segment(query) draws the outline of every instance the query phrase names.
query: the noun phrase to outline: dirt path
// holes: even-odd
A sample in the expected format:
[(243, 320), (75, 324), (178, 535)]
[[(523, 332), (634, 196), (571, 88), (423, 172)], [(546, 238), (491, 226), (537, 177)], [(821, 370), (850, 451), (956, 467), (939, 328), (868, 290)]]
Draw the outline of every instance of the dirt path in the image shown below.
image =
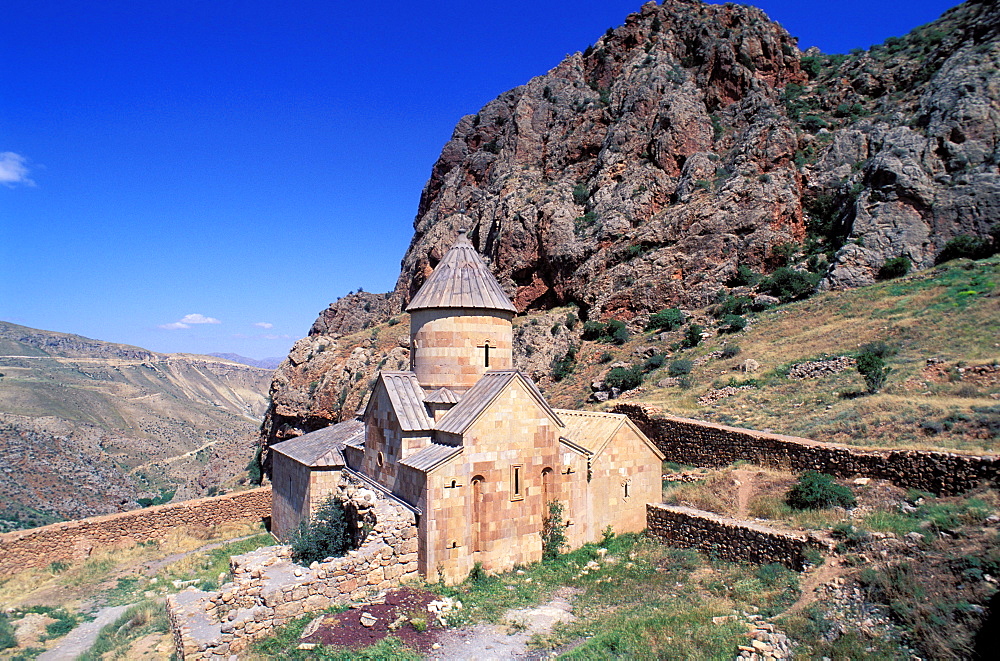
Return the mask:
[(820, 587), (846, 574), (849, 570), (841, 565), (837, 558), (827, 558), (824, 563), (812, 571), (802, 575), (800, 586), (800, 598), (779, 616), (790, 615), (800, 612), (809, 605), (817, 601)]
[(36, 658), (40, 661), (58, 661), (75, 659), (90, 649), (93, 645), (102, 628), (114, 622), (128, 609), (130, 605), (124, 605), (105, 608), (98, 611), (94, 620), (85, 622), (74, 629), (52, 648), (44, 652)]
[(756, 471), (739, 469), (732, 472), (737, 489), (737, 510), (735, 518), (742, 519), (746, 519), (748, 514), (748, 507), (750, 499), (756, 491), (754, 483), (756, 476)]
[(427, 658), (441, 661), (457, 659), (476, 661), (503, 659), (525, 659), (548, 658), (548, 654), (529, 651), (526, 645), (533, 635), (550, 633), (557, 623), (573, 621), (571, 600), (580, 592), (573, 588), (563, 587), (558, 589), (550, 601), (534, 608), (508, 610), (504, 617), (507, 625), (480, 624), (472, 627), (448, 631), (438, 640), (441, 647), (431, 652)]

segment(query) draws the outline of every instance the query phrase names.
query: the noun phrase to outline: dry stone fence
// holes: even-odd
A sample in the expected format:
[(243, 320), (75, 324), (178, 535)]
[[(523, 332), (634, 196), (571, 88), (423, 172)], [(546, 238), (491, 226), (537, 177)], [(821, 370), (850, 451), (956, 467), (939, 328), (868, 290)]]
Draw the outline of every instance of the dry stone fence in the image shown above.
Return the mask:
[(665, 415), (659, 409), (638, 403), (619, 403), (612, 411), (628, 415), (666, 456), (667, 461), (703, 466), (725, 466), (741, 460), (768, 467), (796, 471), (814, 470), (842, 477), (863, 476), (887, 480), (901, 487), (913, 488), (942, 495), (954, 495), (976, 487), (984, 482), (1000, 487), (1000, 457), (970, 455), (937, 451), (865, 449), (789, 436), (725, 426), (696, 420)]
[(269, 486), (257, 489), (151, 507), (143, 509), (58, 523), (36, 528), (0, 534), (0, 576), (28, 568), (45, 567), (56, 561), (73, 561), (86, 559), (94, 549), (128, 547), (140, 542), (163, 539), (178, 528), (207, 529), (224, 523), (260, 521), (271, 516), (271, 490)]
[(308, 569), (292, 563), (290, 546), (272, 546), (231, 558), (231, 579), (213, 593), (190, 588), (167, 598), (167, 606), (178, 659), (226, 659), (245, 650), (252, 641), (271, 635), (274, 629), (301, 615), (341, 604), (369, 599), (380, 592), (418, 578), (416, 517), (412, 511), (384, 494), (368, 488), (345, 474), (338, 488), (338, 496), (350, 511), (356, 511), (364, 525), (371, 528), (359, 547), (345, 556), (314, 563)]

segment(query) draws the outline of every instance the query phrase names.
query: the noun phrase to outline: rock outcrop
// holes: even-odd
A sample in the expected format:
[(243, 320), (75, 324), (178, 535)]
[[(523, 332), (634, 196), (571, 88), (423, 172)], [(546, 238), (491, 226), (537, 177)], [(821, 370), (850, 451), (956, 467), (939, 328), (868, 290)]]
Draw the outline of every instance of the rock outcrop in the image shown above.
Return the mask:
[[(476, 114), (461, 118), (433, 168), (420, 200), (411, 241), (394, 291), (385, 294), (351, 293), (323, 311), (304, 343), (361, 331), (399, 314), (464, 227), (521, 313), (575, 303), (582, 317), (640, 323), (646, 313), (677, 305), (696, 309), (711, 303), (743, 266), (764, 274), (784, 265), (815, 272), (822, 288), (854, 287), (872, 282), (887, 259), (905, 255), (918, 269), (932, 264), (947, 240), (963, 234), (988, 238), (1000, 213), (1000, 39), (1000, 16), (986, 0), (972, 0), (949, 11), (937, 21), (872, 49), (841, 56), (799, 51), (795, 39), (758, 9), (730, 4), (710, 5), (694, 0), (667, 0), (661, 5), (649, 2), (583, 52), (570, 55), (551, 71), (497, 97)], [(306, 430), (299, 413), (274, 415), (291, 395), (280, 384), (302, 380), (305, 364), (290, 359), (280, 368), (272, 393), (276, 403), (262, 433), (272, 441), (283, 424), (291, 435)], [(338, 416), (306, 397), (297, 409), (328, 421)]]

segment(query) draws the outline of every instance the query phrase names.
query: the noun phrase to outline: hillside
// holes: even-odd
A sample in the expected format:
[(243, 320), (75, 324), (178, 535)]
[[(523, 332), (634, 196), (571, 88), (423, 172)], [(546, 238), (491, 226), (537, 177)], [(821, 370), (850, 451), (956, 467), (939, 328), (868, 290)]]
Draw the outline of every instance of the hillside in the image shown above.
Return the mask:
[(178, 497), (194, 497), (230, 484), (245, 466), (256, 427), (267, 406), (265, 393), (272, 371), (205, 356), (155, 353), (144, 349), (0, 322), (0, 453), (4, 458), (5, 479), (0, 486), (5, 505), (0, 515), (10, 526), (86, 516), (135, 508), (139, 497), (152, 498), (175, 492)]
[[(475, 114), (462, 118), (433, 168), (414, 220), (415, 233), (392, 293), (351, 293), (325, 309), (276, 374), (262, 436), (269, 443), (326, 425), (354, 413), (376, 368), (406, 365), (405, 326), (383, 333), (381, 324), (406, 323), (401, 311), (464, 226), (525, 319), (538, 319), (538, 327), (521, 326), (526, 349), (518, 364), (540, 374), (579, 338), (549, 335), (558, 308), (571, 305), (581, 321), (623, 320), (635, 332), (644, 329), (649, 314), (674, 305), (699, 311), (727, 296), (772, 294), (748, 289), (743, 274), (770, 275), (790, 267), (800, 289), (784, 298), (801, 298), (813, 289), (840, 290), (872, 284), (889, 260), (905, 259), (917, 269), (931, 268), (951, 240), (965, 236), (990, 246), (1000, 211), (1000, 120), (995, 72), (1000, 66), (1000, 17), (987, 2), (973, 0), (946, 12), (938, 21), (864, 51), (839, 56), (798, 50), (794, 38), (755, 7), (668, 0), (661, 6), (649, 2), (582, 52), (571, 55), (549, 72), (499, 96)], [(773, 295), (758, 308), (779, 302)]]

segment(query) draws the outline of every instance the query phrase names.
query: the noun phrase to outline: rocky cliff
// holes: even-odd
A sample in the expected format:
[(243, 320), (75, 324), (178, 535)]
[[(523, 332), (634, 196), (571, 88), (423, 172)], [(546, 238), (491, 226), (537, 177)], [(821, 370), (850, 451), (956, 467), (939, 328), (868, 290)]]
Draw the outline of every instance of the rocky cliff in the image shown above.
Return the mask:
[[(587, 318), (641, 322), (647, 313), (674, 305), (696, 308), (713, 302), (743, 266), (765, 274), (783, 265), (813, 272), (822, 289), (852, 287), (872, 282), (887, 259), (905, 256), (918, 268), (931, 265), (947, 241), (961, 234), (988, 238), (1000, 213), (1000, 75), (1000, 15), (990, 1), (972, 0), (949, 11), (936, 22), (867, 50), (840, 56), (798, 51), (795, 39), (757, 8), (667, 0), (660, 7), (651, 1), (584, 51), (570, 56), (549, 72), (499, 96), (474, 115), (462, 117), (434, 166), (419, 203), (413, 236), (394, 292), (352, 294), (326, 308), (293, 354), (305, 357), (311, 346), (371, 327), (399, 314), (464, 226), (522, 313), (572, 304)], [(337, 418), (341, 410), (325, 406), (302, 389), (309, 361), (288, 360), (272, 385), (273, 404), (262, 434), (271, 441)], [(339, 361), (321, 374), (343, 392), (345, 368)]]

